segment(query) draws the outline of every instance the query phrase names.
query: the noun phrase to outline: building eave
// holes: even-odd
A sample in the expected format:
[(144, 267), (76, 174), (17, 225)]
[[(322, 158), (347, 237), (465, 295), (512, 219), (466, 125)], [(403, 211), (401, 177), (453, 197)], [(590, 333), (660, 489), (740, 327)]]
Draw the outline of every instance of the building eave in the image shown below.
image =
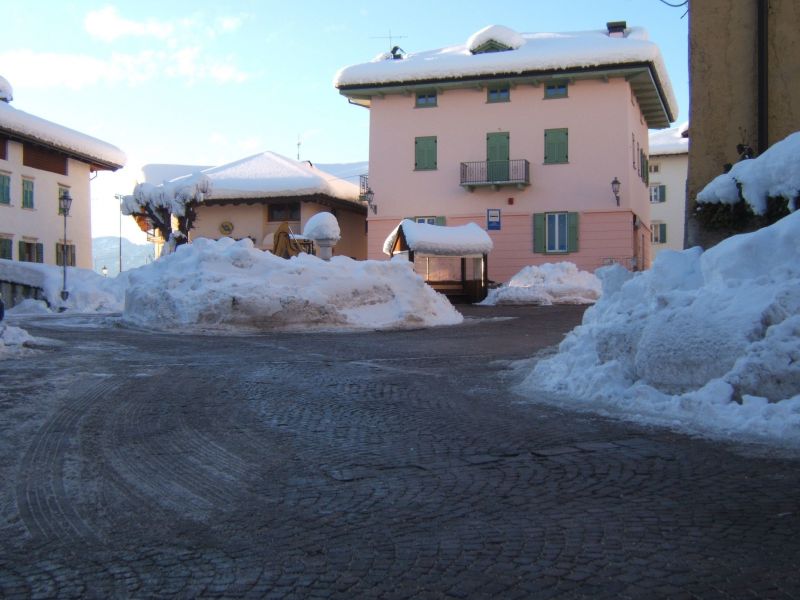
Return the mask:
[(115, 171), (123, 167), (125, 164), (119, 164), (75, 151), (65, 147), (42, 140), (34, 136), (23, 134), (17, 131), (0, 126), (0, 137), (21, 143), (25, 143), (54, 151), (67, 157), (87, 164), (93, 172), (102, 170)]

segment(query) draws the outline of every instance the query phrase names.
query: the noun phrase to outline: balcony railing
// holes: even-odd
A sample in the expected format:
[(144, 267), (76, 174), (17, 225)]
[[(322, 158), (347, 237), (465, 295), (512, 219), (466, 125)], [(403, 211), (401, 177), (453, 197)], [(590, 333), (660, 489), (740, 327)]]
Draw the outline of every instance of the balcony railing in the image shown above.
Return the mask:
[(460, 172), (460, 185), (472, 191), (475, 187), (486, 186), (491, 186), (497, 189), (502, 186), (515, 186), (521, 188), (530, 184), (530, 163), (525, 158), (505, 161), (486, 161), (462, 162)]

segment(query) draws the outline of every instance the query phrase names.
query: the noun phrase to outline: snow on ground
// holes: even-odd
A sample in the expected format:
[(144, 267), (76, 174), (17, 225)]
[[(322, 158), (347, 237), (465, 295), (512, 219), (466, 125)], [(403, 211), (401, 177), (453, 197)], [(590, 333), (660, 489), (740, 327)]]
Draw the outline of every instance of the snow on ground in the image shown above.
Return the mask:
[(308, 329), (327, 330), (398, 329), (458, 324), (463, 319), (445, 297), (435, 292), (412, 269), (409, 261), (355, 261), (346, 257), (334, 257), (330, 262), (305, 254), (286, 260), (256, 249), (249, 239), (237, 241), (223, 237), (219, 240), (201, 239), (179, 247), (175, 253), (130, 273), (123, 320), (134, 325), (175, 330), (241, 329), (248, 330), (299, 330)]
[(519, 387), (519, 391), (532, 397), (546, 396), (556, 402), (716, 436), (766, 438), (800, 446), (800, 212), (795, 212), (769, 227), (728, 239), (704, 253), (698, 248), (660, 253), (650, 271), (632, 274), (617, 265), (596, 271), (603, 283), (603, 297), (585, 312), (583, 323), (566, 337), (555, 356), (538, 362)]
[(757, 158), (744, 160), (734, 164), (730, 171), (715, 178), (698, 193), (697, 203), (716, 203), (735, 204), (740, 200), (739, 187), (741, 187), (741, 196), (750, 206), (755, 214), (765, 214), (768, 197), (784, 197), (788, 202), (789, 211), (795, 211), (798, 207), (797, 203), (800, 196), (800, 132), (795, 132), (773, 145)]
[(28, 346), (34, 342), (34, 338), (28, 334), (28, 332), (23, 329), (9, 325), (0, 321), (0, 360), (21, 355), (27, 351)]
[(525, 267), (499, 288), (489, 290), (487, 298), (479, 304), (484, 306), (534, 304), (541, 305), (564, 304), (592, 304), (599, 298), (601, 293), (601, 282), (593, 273), (579, 270), (575, 264), (567, 261), (556, 263), (547, 263), (540, 266), (533, 265)]

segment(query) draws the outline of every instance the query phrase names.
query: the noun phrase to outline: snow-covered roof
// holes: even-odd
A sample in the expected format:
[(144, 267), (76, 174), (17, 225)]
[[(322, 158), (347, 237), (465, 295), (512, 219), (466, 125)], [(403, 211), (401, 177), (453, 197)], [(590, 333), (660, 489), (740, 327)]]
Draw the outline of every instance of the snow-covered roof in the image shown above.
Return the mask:
[[(387, 87), (416, 85), (485, 78), (529, 76), (578, 75), (600, 70), (639, 69), (640, 81), (631, 80), (635, 93), (658, 100), (652, 107), (642, 104), (650, 127), (666, 127), (677, 115), (677, 103), (661, 53), (657, 45), (649, 40), (645, 29), (636, 27), (627, 28), (622, 36), (610, 37), (607, 30), (555, 33), (518, 33), (506, 27), (494, 25), (477, 32), (464, 44), (420, 52), (409, 52), (401, 59), (384, 59), (381, 55), (369, 62), (345, 67), (335, 75), (334, 84), (344, 95), (368, 101), (370, 88), (380, 88), (385, 93)], [(511, 50), (473, 54), (471, 50), (493, 40), (512, 49)]]
[(390, 234), (384, 242), (383, 249), (384, 254), (391, 255), (401, 227), (404, 236), (410, 250), (420, 254), (444, 256), (464, 256), (488, 254), (493, 249), (493, 243), (487, 232), (475, 223), (452, 227), (418, 223), (405, 218)]
[(755, 214), (763, 215), (767, 208), (767, 197), (784, 197), (788, 202), (789, 211), (797, 210), (794, 200), (800, 196), (800, 131), (791, 134), (773, 145), (756, 158), (743, 160), (735, 164), (729, 172), (718, 176), (705, 186), (697, 195), (697, 203), (716, 203), (735, 204), (742, 198), (749, 204)]
[(6, 102), (0, 101), (0, 133), (9, 137), (44, 145), (101, 169), (117, 170), (126, 164), (126, 155), (117, 147), (93, 137), (17, 109)]
[(688, 121), (680, 126), (664, 130), (649, 133), (649, 156), (654, 156), (683, 154), (688, 154), (689, 148), (689, 137), (683, 137), (688, 128)]
[(157, 185), (161, 183), (204, 170), (212, 167), (214, 165), (194, 165), (159, 163), (153, 163), (142, 166), (141, 170), (144, 182)]

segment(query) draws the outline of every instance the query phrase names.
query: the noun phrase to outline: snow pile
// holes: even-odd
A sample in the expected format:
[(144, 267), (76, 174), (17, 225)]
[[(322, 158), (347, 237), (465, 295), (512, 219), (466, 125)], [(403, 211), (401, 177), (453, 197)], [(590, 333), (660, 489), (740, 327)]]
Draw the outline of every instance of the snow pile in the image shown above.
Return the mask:
[(492, 25), (484, 28), (473, 34), (466, 42), (466, 47), (473, 52), (488, 42), (494, 41), (507, 46), (512, 49), (516, 49), (520, 47), (525, 43), (525, 39), (517, 32), (507, 27), (499, 25)]
[(13, 89), (10, 83), (4, 77), (0, 76), (0, 101), (9, 102), (13, 101)]
[(13, 282), (39, 288), (43, 290), (45, 300), (53, 309), (62, 307), (71, 312), (120, 312), (124, 303), (125, 290), (129, 271), (115, 278), (106, 278), (91, 270), (67, 266), (67, 289), (69, 296), (66, 302), (61, 300), (60, 293), (62, 288), (63, 268), (39, 263), (23, 262), (0, 259), (0, 280)]
[(119, 148), (98, 139), (14, 108), (6, 102), (0, 101), (0, 128), (26, 138), (30, 138), (73, 155), (77, 155), (116, 167), (125, 166), (126, 156)]
[(23, 329), (4, 324), (0, 321), (0, 360), (20, 355), (25, 353), (27, 347), (34, 342), (34, 338)]
[(599, 298), (601, 293), (601, 283), (597, 276), (587, 271), (580, 271), (574, 263), (566, 262), (548, 263), (538, 266), (533, 265), (525, 267), (500, 288), (490, 289), (486, 299), (479, 304), (484, 305), (509, 305), (532, 304), (546, 305), (559, 304), (592, 304)]
[(741, 196), (750, 206), (755, 214), (761, 215), (767, 210), (767, 197), (782, 197), (788, 200), (789, 211), (797, 210), (800, 196), (800, 132), (795, 132), (772, 146), (757, 158), (744, 160), (734, 164), (730, 171), (713, 179), (697, 196), (697, 203), (716, 203), (735, 204), (740, 200), (739, 187), (741, 187)]
[(326, 212), (321, 212), (312, 216), (307, 222), (303, 231), (303, 237), (314, 240), (333, 240), (338, 241), (341, 237), (341, 231), (337, 219), (333, 214)]
[(603, 297), (585, 313), (583, 323), (567, 336), (554, 357), (539, 362), (520, 386), (521, 392), (538, 396), (543, 391), (554, 393), (560, 403), (570, 403), (645, 421), (714, 434), (779, 438), (792, 444), (800, 443), (800, 213), (795, 213), (757, 232), (731, 237), (703, 254), (700, 248), (660, 252), (651, 270), (633, 275), (617, 265), (597, 270), (603, 284)]
[(487, 232), (475, 223), (452, 227), (418, 223), (405, 218), (389, 235), (384, 242), (383, 251), (386, 255), (391, 255), (401, 227), (409, 250), (422, 254), (445, 256), (462, 256), (487, 254), (493, 249), (493, 243)]
[(679, 126), (664, 130), (654, 131), (649, 134), (649, 156), (655, 156), (681, 154), (688, 154), (689, 148), (689, 137), (684, 137), (684, 133), (688, 130), (688, 121)]
[(250, 330), (345, 329), (399, 329), (458, 324), (463, 318), (444, 297), (428, 287), (408, 262), (374, 261), (355, 261), (345, 257), (334, 257), (330, 262), (305, 254), (286, 260), (254, 248), (249, 238), (236, 242), (228, 237), (214, 240), (202, 238), (178, 248), (175, 253), (131, 272), (123, 319), (129, 323), (148, 327), (172, 329), (241, 329)]

